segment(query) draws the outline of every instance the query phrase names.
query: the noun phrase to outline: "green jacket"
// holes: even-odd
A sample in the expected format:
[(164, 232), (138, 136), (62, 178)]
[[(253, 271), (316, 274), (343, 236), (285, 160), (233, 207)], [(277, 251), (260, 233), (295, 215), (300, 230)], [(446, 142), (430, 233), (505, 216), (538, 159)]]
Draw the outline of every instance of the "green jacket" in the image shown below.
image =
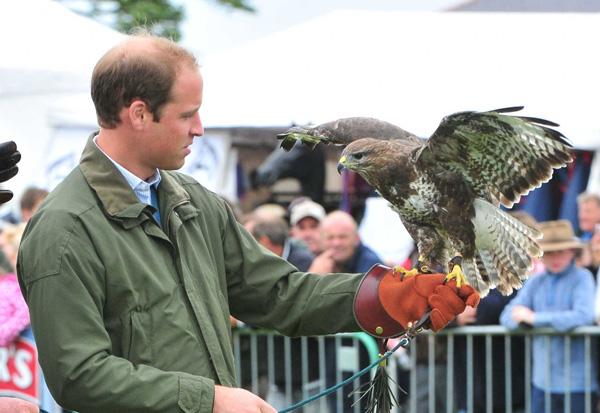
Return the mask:
[(236, 387), (229, 314), (247, 323), (277, 330), (288, 335), (312, 335), (359, 330), (353, 315), (352, 304), (360, 276), (346, 274), (323, 276), (301, 273), (288, 263), (264, 249), (239, 225), (224, 200), (181, 173), (161, 171), (162, 180), (158, 191), (163, 230), (151, 217), (152, 207), (140, 202), (121, 174), (90, 138), (78, 166), (50, 195), (27, 227), (19, 252), (18, 271), (21, 287), (28, 303), (42, 367), (53, 396), (64, 407), (82, 412), (212, 412), (214, 383)]

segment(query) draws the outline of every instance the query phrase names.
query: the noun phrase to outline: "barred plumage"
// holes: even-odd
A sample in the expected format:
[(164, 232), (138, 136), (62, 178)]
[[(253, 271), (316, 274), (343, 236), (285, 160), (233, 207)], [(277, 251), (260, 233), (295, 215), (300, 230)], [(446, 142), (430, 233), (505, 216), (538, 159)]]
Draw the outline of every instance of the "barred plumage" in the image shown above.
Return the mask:
[(386, 122), (371, 118), (353, 118), (341, 119), (311, 128), (295, 127), (280, 136), (284, 149), (296, 140), (315, 145), (320, 142), (345, 146), (339, 164), (360, 174), (393, 206), (416, 243), (419, 252), (428, 266), (448, 272), (448, 256), (461, 255), (463, 271), (469, 283), (483, 295), (493, 286), (506, 295), (521, 286), (532, 266), (531, 257), (541, 256), (541, 251), (534, 240), (541, 235), (500, 210), (499, 205), (512, 207), (521, 197), (550, 179), (554, 170), (572, 161), (569, 143), (560, 132), (551, 128), (559, 125), (545, 119), (506, 115), (523, 107), (515, 107), (483, 112), (461, 112), (445, 117), (431, 137), (427, 141)]

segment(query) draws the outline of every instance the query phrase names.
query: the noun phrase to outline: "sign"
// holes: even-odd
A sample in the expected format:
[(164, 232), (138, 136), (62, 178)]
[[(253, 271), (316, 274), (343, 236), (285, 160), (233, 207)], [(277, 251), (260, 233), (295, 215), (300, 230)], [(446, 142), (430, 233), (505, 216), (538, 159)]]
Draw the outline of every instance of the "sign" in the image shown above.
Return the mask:
[(37, 362), (37, 350), (33, 341), (24, 337), (19, 337), (6, 347), (0, 347), (0, 396), (8, 396), (21, 398), (37, 404), (40, 402), (40, 389), (39, 380), (40, 368)]

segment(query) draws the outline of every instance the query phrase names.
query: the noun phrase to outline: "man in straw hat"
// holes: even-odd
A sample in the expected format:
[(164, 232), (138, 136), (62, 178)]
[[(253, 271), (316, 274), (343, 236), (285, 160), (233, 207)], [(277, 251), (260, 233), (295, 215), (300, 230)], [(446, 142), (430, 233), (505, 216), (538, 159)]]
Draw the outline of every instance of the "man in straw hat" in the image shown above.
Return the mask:
[[(544, 237), (539, 243), (544, 253), (543, 260), (546, 270), (539, 275), (529, 279), (513, 301), (503, 311), (500, 319), (502, 324), (511, 329), (521, 326), (550, 327), (560, 331), (567, 331), (576, 327), (594, 324), (594, 281), (590, 272), (576, 266), (575, 258), (584, 245), (575, 235), (570, 222), (566, 220), (542, 222), (538, 226)], [(545, 411), (545, 393), (550, 392), (551, 412), (562, 412), (566, 401), (565, 394), (570, 393), (571, 411), (580, 412), (585, 411), (586, 399), (593, 406), (597, 388), (595, 360), (590, 367), (585, 365), (584, 338), (572, 338), (570, 344), (570, 354), (565, 355), (565, 338), (560, 336), (552, 336), (549, 342), (546, 337), (536, 335), (533, 341), (532, 409), (535, 413)], [(565, 369), (565, 361), (569, 367), (569, 373)], [(585, 383), (588, 376), (590, 383)], [(550, 375), (546, 374), (550, 367)]]

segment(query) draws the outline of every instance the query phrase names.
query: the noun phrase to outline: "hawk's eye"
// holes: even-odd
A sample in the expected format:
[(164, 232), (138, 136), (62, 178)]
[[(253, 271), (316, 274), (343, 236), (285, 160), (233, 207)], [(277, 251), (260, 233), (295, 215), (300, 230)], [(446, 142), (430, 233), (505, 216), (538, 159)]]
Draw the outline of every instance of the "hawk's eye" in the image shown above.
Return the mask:
[(357, 160), (358, 160), (362, 159), (364, 154), (362, 153), (355, 153), (353, 157)]

